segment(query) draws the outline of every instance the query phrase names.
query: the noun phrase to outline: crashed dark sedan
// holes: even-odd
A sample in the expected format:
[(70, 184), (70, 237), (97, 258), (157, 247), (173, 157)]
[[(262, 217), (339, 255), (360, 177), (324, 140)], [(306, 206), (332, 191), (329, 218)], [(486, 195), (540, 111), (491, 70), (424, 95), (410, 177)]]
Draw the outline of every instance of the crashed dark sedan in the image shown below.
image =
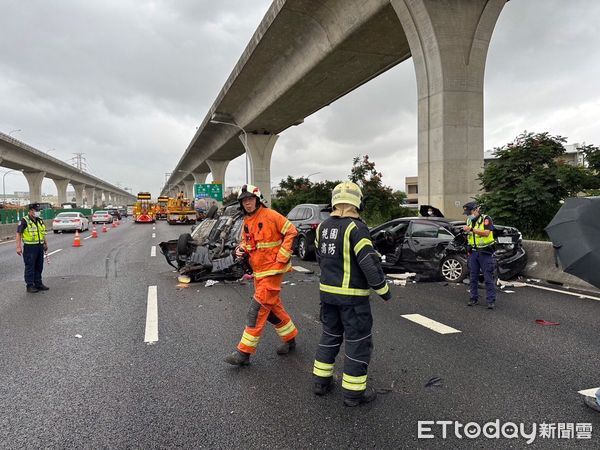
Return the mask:
[(181, 282), (196, 282), (204, 280), (236, 280), (242, 278), (243, 274), (249, 272), (249, 268), (244, 260), (240, 260), (235, 257), (234, 251), (239, 243), (243, 221), (243, 215), (238, 205), (233, 205), (221, 210), (217, 215), (211, 214), (193, 229), (192, 233), (181, 234), (178, 239), (159, 243), (159, 248), (169, 264), (179, 271)]
[[(434, 217), (415, 217), (411, 218), (400, 218), (387, 222), (372, 229), (371, 235), (375, 248), (383, 255), (383, 268), (403, 270), (434, 278), (441, 278), (449, 282), (460, 282), (468, 276), (467, 255), (467, 235), (461, 230), (465, 222), (457, 221), (450, 221), (444, 218)], [(514, 227), (494, 225), (494, 234), (496, 241), (497, 274), (500, 279), (505, 280), (515, 277), (526, 267), (527, 255), (522, 245), (522, 234)]]

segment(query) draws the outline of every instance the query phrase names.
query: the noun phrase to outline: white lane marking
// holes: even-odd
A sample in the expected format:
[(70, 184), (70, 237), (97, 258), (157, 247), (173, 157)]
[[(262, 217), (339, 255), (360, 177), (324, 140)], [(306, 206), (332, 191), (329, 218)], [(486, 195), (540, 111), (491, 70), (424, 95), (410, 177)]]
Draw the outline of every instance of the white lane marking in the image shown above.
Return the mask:
[(155, 238), (156, 236), (156, 234), (154, 233), (152, 233), (152, 238)]
[(0, 245), (11, 243), (13, 243), (17, 241), (13, 239), (13, 240), (6, 241), (2, 242), (0, 242)]
[(59, 252), (63, 250), (62, 249), (58, 249), (56, 250), (51, 252), (46, 255), (49, 256), (50, 256)]
[(562, 290), (545, 287), (527, 283), (524, 283), (526, 286), (549, 291), (575, 296), (581, 298), (585, 298), (600, 301), (600, 298), (583, 294), (581, 294), (573, 292), (569, 292)]
[(589, 388), (591, 389), (587, 389), (578, 391), (578, 393), (584, 396), (591, 397), (597, 396), (596, 395), (596, 393), (600, 388)]
[(147, 311), (146, 322), (145, 335), (144, 342), (150, 343), (158, 341), (158, 322), (157, 299), (157, 286), (148, 286), (147, 303)]
[(149, 256), (154, 257), (156, 256), (156, 246), (152, 246), (151, 249), (151, 255)]
[(439, 333), (442, 334), (460, 333), (461, 331), (448, 326), (441, 323), (428, 318), (419, 314), (409, 314), (405, 315), (402, 315), (402, 317), (407, 319)]
[(151, 228), (154, 230), (157, 228), (154, 226)]
[(301, 266), (292, 266), (293, 270), (302, 273), (314, 273), (314, 271), (307, 269)]
[(91, 235), (89, 236), (84, 238), (84, 240), (90, 239), (92, 236)]

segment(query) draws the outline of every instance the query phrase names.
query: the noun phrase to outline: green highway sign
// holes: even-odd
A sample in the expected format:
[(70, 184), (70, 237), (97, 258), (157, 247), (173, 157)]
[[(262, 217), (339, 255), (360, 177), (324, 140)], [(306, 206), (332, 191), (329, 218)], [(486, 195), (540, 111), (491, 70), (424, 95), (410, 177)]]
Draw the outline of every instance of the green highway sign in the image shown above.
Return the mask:
[(195, 199), (210, 198), (215, 200), (219, 202), (223, 202), (223, 184), (194, 184), (194, 195)]

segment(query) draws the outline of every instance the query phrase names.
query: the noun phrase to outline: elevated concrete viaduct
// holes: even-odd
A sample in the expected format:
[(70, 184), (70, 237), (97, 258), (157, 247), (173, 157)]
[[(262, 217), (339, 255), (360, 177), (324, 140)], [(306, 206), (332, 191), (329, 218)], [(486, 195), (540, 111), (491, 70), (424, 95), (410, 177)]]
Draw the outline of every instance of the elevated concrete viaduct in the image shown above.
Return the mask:
[(42, 195), (41, 189), (43, 178), (51, 178), (56, 186), (58, 194), (58, 203), (64, 203), (68, 201), (66, 195), (68, 183), (72, 185), (75, 192), (77, 206), (83, 205), (85, 196), (89, 205), (100, 205), (104, 202), (108, 204), (112, 202), (122, 204), (137, 200), (130, 193), (105, 181), (78, 169), (5, 134), (0, 132), (0, 166), (19, 171), (25, 176), (29, 185), (30, 198), (32, 202), (41, 201)]
[[(169, 179), (167, 187), (202, 178), (196, 174), (213, 173), (213, 181), (223, 181), (227, 163), (247, 151), (251, 166), (249, 182), (258, 185), (270, 198), (270, 159), (279, 133), (292, 126), (301, 124), (306, 117), (326, 106), (399, 63), (413, 57), (418, 89), (418, 136), (419, 202), (436, 205), (449, 217), (460, 216), (460, 206), (478, 192), (477, 174), (483, 166), (483, 85), (485, 62), (492, 31), (506, 0), (275, 0), (272, 4)], [(234, 126), (211, 122), (214, 113), (229, 117)], [(244, 128), (248, 138), (246, 144), (244, 134), (235, 126)]]

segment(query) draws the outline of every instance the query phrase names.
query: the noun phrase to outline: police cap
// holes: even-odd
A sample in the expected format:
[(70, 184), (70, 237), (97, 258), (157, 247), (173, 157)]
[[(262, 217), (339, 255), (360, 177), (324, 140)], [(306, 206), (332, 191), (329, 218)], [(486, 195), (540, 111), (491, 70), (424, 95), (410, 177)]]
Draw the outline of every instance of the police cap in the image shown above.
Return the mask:
[(32, 209), (36, 211), (40, 211), (41, 209), (41, 207), (39, 203), (32, 203), (27, 206), (28, 211), (29, 210), (33, 210)]
[(463, 206), (463, 215), (468, 215), (474, 210), (478, 208), (479, 206), (477, 203), (477, 202), (472, 201), (474, 202), (469, 202), (464, 205)]

